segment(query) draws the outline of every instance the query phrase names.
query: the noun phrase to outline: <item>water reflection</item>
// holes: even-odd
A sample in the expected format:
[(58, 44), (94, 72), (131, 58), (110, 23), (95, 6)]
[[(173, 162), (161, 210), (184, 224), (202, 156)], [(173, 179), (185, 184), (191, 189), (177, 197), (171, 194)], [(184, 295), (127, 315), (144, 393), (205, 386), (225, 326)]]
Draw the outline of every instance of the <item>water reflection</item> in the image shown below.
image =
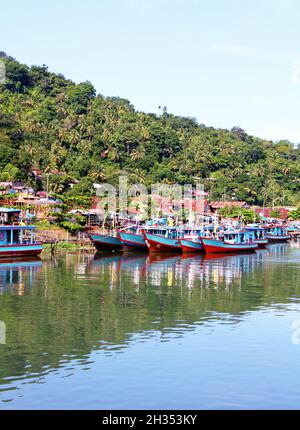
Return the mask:
[(23, 295), (25, 292), (25, 288), (33, 285), (34, 280), (34, 276), (37, 272), (42, 266), (42, 261), (37, 257), (35, 258), (29, 258), (20, 260), (6, 259), (0, 259), (0, 294), (4, 294), (5, 292), (9, 292), (14, 294)]
[(141, 282), (158, 287), (166, 286), (170, 287), (174, 286), (176, 287), (180, 286), (189, 289), (199, 286), (213, 288), (220, 287), (241, 286), (243, 276), (262, 268), (267, 269), (269, 265), (274, 263), (274, 258), (280, 261), (280, 257), (286, 257), (288, 245), (284, 244), (279, 244), (271, 247), (267, 250), (261, 250), (254, 253), (245, 253), (238, 255), (234, 254), (230, 255), (226, 254), (222, 255), (218, 254), (212, 255), (196, 254), (189, 255), (167, 254), (168, 253), (156, 254), (131, 253), (120, 255), (96, 255), (91, 263), (91, 272), (100, 276), (108, 272), (110, 275), (110, 288), (112, 289), (122, 282), (122, 277), (126, 282), (130, 279), (132, 286), (140, 287)]
[(271, 308), (276, 304), (280, 304), (280, 312), (284, 312), (290, 304), (298, 301), (300, 297), (298, 278), (300, 249), (283, 244), (272, 246), (268, 249), (249, 254), (208, 257), (199, 254), (190, 256), (134, 254), (94, 256), (83, 253), (68, 254), (44, 261), (0, 262), (0, 320), (5, 322), (7, 329), (7, 343), (0, 346), (0, 401), (14, 400), (15, 396), (12, 390), (30, 382), (44, 383), (45, 376), (51, 373), (57, 374), (64, 378), (72, 376), (78, 367), (86, 371), (92, 367), (91, 353), (113, 355), (124, 352), (130, 345), (146, 342), (158, 336), (159, 342), (170, 342), (198, 329), (209, 330), (212, 324), (240, 324), (249, 313)]

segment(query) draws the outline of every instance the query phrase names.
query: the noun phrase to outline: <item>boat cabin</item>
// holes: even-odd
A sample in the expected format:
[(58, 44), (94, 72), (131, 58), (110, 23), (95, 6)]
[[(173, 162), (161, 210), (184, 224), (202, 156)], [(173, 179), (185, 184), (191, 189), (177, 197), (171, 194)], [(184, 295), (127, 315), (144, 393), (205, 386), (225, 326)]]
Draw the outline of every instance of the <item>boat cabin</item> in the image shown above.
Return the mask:
[(251, 237), (249, 232), (245, 230), (241, 230), (243, 231), (225, 231), (224, 234), (224, 242), (230, 244), (243, 244), (252, 242)]
[(203, 230), (199, 227), (188, 227), (181, 230), (180, 235), (183, 238), (197, 238), (201, 236), (203, 232)]
[(286, 229), (282, 226), (267, 226), (265, 227), (265, 231), (268, 235), (269, 234), (276, 236), (282, 236), (287, 234), (287, 233)]
[(249, 234), (252, 241), (260, 240), (265, 239), (265, 230), (263, 227), (255, 226), (246, 226), (245, 229)]
[(152, 234), (157, 235), (171, 239), (177, 239), (179, 236), (178, 228), (176, 227), (148, 227), (148, 226), (143, 229), (146, 231)]
[(6, 245), (23, 244), (31, 244), (35, 243), (35, 226), (5, 225), (0, 225), (0, 246)]
[(7, 225), (18, 224), (19, 222), (19, 217), (21, 212), (22, 211), (14, 208), (10, 208), (0, 207), (0, 225)]

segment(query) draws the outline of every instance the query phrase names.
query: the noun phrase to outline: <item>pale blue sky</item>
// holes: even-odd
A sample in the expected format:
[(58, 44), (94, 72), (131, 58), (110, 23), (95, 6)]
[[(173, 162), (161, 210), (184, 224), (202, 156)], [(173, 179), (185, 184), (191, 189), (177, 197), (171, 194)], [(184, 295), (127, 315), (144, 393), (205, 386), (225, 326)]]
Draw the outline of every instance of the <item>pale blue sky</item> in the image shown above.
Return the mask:
[(243, 127), (250, 133), (261, 137), (277, 139), (286, 138), (300, 143), (300, 2), (296, 0), (84, 0), (17, 0), (9, 2), (0, 0), (0, 49), (27, 64), (47, 64), (51, 71), (62, 73), (76, 82), (90, 80), (101, 95), (127, 97), (137, 109), (149, 112), (158, 112), (158, 105), (166, 105), (169, 112), (196, 117), (199, 122), (218, 127), (230, 128), (235, 125)]

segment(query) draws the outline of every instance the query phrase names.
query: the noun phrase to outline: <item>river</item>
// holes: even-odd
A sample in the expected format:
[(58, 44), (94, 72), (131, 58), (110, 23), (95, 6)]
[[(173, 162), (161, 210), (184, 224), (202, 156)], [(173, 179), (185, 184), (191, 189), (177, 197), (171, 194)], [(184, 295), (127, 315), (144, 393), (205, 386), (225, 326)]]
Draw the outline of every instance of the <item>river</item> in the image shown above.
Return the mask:
[(298, 368), (300, 361), (300, 250), (299, 243), (272, 245), (266, 250), (244, 255), (210, 258), (199, 255), (188, 257), (177, 255), (150, 256), (146, 254), (106, 255), (101, 257), (83, 253), (67, 253), (39, 260), (15, 261), (0, 261), (0, 409), (189, 409), (300, 408), (300, 375)]

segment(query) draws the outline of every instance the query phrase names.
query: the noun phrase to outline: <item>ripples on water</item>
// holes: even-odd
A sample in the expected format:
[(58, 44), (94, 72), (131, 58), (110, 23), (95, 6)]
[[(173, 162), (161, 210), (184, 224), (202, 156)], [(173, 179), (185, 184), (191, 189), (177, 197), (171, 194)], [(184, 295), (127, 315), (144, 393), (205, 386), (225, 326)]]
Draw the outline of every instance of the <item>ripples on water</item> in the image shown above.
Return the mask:
[(52, 260), (31, 260), (15, 262), (0, 261), (0, 320), (6, 324), (6, 343), (0, 346), (0, 408), (240, 408), (298, 408), (300, 398), (300, 383), (297, 370), (300, 355), (300, 345), (292, 341), (293, 332), (292, 323), (300, 318), (299, 312), (300, 286), (298, 280), (300, 265), (300, 250), (294, 242), (292, 245), (274, 245), (265, 250), (243, 255), (207, 258), (201, 255), (189, 256), (172, 255), (150, 256), (146, 254), (108, 255), (99, 257), (83, 254), (67, 254)]

